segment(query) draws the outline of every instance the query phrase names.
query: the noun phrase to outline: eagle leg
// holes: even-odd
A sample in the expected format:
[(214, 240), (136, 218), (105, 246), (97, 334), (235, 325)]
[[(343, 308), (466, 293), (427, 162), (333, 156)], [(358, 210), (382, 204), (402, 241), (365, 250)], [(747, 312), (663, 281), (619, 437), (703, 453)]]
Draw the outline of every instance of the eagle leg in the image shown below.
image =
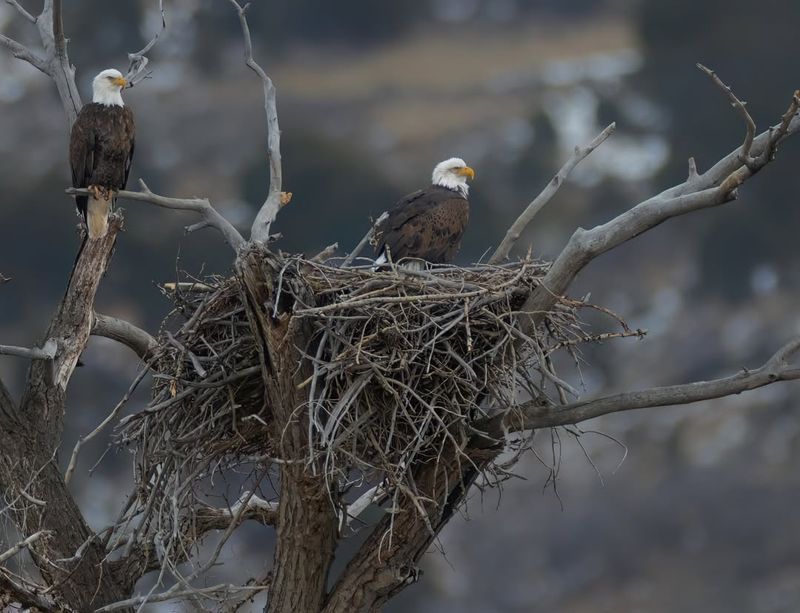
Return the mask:
[(103, 189), (101, 186), (95, 185), (87, 185), (87, 190), (93, 199), (100, 200)]

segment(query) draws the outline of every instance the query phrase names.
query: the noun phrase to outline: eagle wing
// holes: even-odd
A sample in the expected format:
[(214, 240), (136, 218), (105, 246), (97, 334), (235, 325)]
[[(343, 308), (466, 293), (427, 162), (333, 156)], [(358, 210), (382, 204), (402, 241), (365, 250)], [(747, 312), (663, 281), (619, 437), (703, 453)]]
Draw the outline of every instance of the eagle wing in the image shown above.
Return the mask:
[[(73, 187), (78, 188), (86, 188), (90, 183), (91, 177), (94, 170), (98, 143), (92, 124), (92, 111), (90, 105), (86, 105), (79, 113), (77, 118), (72, 127), (70, 138), (69, 152)], [(76, 196), (76, 205), (82, 216), (86, 219), (88, 196)]]
[(397, 261), (405, 257), (419, 258), (433, 263), (447, 263), (452, 261), (459, 249), (461, 239), (469, 219), (469, 208), (467, 200), (449, 189), (432, 186), (426, 189), (415, 192), (403, 198), (389, 214), (387, 218), (376, 230), (378, 253), (383, 254), (388, 246), (393, 261)]
[(135, 124), (132, 111), (128, 107), (124, 107), (124, 115), (123, 117), (124, 129), (126, 136), (129, 141), (129, 147), (124, 162), (123, 180), (120, 189), (125, 189), (128, 179), (133, 158), (135, 146)]

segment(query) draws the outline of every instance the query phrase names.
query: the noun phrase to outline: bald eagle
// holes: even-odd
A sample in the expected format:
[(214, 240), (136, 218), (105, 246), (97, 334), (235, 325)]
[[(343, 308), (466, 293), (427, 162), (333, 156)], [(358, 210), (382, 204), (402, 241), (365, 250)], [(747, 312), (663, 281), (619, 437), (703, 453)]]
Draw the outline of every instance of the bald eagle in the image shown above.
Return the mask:
[(462, 237), (469, 219), (468, 186), (467, 179), (474, 179), (476, 173), (461, 158), (451, 158), (436, 165), (432, 174), (432, 186), (409, 194), (400, 200), (384, 220), (375, 227), (374, 240), (377, 256), (375, 263), (377, 267), (391, 259), (396, 262), (403, 258), (415, 258), (432, 263), (450, 263), (459, 250)]
[(132, 111), (123, 104), (121, 91), (127, 82), (120, 72), (114, 69), (108, 69), (99, 73), (93, 80), (93, 102), (82, 107), (71, 130), (69, 152), (73, 187), (89, 189), (91, 196), (76, 196), (76, 204), (87, 225), (89, 239), (104, 237), (108, 226), (108, 214), (116, 192), (126, 187), (134, 150), (134, 121)]

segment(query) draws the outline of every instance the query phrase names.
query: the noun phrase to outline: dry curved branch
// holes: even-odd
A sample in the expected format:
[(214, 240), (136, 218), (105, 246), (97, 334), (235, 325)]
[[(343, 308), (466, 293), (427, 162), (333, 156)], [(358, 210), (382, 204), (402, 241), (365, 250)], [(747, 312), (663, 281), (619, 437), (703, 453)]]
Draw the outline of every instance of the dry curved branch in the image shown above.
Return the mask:
[(125, 345), (135, 352), (143, 360), (148, 360), (159, 345), (155, 338), (145, 331), (130, 323), (121, 319), (100, 314), (95, 312), (91, 334), (115, 340)]
[(280, 132), (276, 104), (276, 89), (272, 81), (253, 57), (252, 42), (249, 28), (246, 17), (246, 10), (250, 4), (240, 5), (237, 0), (229, 0), (236, 10), (239, 19), (244, 41), (244, 54), (246, 65), (257, 74), (263, 84), (264, 104), (267, 121), (267, 147), (270, 172), (270, 184), (267, 198), (260, 209), (252, 225), (250, 239), (263, 245), (268, 244), (271, 226), (284, 203), (281, 196), (282, 184), (282, 173), (280, 147)]
[(488, 264), (496, 264), (507, 258), (512, 248), (523, 232), (537, 214), (552, 198), (576, 166), (606, 140), (616, 130), (616, 123), (611, 123), (585, 147), (576, 146), (573, 153), (538, 196), (532, 201), (510, 227), (502, 241), (489, 260)]
[[(207, 198), (175, 198), (158, 195), (152, 192), (141, 178), (139, 182), (140, 188), (139, 192), (123, 190), (117, 192), (116, 197), (131, 201), (146, 202), (164, 208), (194, 212), (200, 214), (208, 226), (214, 227), (221, 233), (228, 244), (237, 252), (246, 243), (241, 235), (231, 223), (215, 210)], [(68, 188), (65, 192), (70, 195), (88, 195), (88, 189)]]
[(36, 18), (30, 13), (16, 0), (6, 0), (7, 4), (13, 6), (25, 19), (31, 23), (36, 24)]
[(731, 88), (724, 83), (714, 71), (697, 62), (696, 66), (711, 79), (714, 84), (721, 89), (728, 98), (732, 106), (741, 114), (746, 126), (746, 133), (744, 141), (739, 153), (740, 159), (743, 163), (749, 166), (754, 160), (751, 158), (750, 153), (755, 135), (756, 125), (752, 117), (746, 108), (746, 102), (741, 101), (735, 94)]
[(718, 379), (616, 394), (601, 398), (573, 403), (559, 407), (547, 406), (533, 400), (519, 407), (522, 415), (509, 413), (505, 418), (506, 426), (511, 430), (526, 430), (575, 424), (589, 419), (616, 412), (685, 404), (737, 394), (769, 385), (776, 382), (800, 379), (800, 368), (792, 367), (788, 361), (800, 350), (800, 338), (796, 338), (779, 349), (764, 365), (754, 370), (745, 369), (734, 375)]
[(125, 77), (128, 84), (127, 87), (131, 88), (149, 75), (147, 68), (150, 59), (145, 55), (153, 49), (166, 29), (165, 10), (163, 4), (163, 0), (159, 0), (159, 10), (161, 18), (161, 28), (145, 46), (137, 52), (128, 54), (129, 63), (129, 67)]

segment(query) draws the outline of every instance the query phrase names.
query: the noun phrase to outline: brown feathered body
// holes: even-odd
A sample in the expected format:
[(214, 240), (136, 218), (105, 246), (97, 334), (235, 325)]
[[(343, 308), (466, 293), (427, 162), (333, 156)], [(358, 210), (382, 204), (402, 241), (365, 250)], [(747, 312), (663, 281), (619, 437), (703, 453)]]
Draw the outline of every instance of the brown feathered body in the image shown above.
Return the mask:
[(375, 233), (378, 261), (384, 256), (388, 247), (392, 261), (396, 262), (403, 258), (417, 258), (432, 263), (451, 263), (460, 249), (461, 240), (469, 219), (469, 204), (467, 199), (458, 192), (438, 185), (431, 185), (430, 187), (411, 193), (398, 202), (395, 208), (390, 211), (385, 221), (378, 225)]
[[(106, 105), (93, 102), (85, 105), (81, 110), (72, 128), (69, 149), (73, 188), (96, 186), (110, 193), (124, 189), (127, 183), (135, 146), (135, 127), (133, 115), (128, 106)], [(87, 224), (90, 238), (98, 238), (106, 234), (108, 213), (113, 199), (101, 198), (97, 199), (91, 196), (76, 196), (76, 205)]]

